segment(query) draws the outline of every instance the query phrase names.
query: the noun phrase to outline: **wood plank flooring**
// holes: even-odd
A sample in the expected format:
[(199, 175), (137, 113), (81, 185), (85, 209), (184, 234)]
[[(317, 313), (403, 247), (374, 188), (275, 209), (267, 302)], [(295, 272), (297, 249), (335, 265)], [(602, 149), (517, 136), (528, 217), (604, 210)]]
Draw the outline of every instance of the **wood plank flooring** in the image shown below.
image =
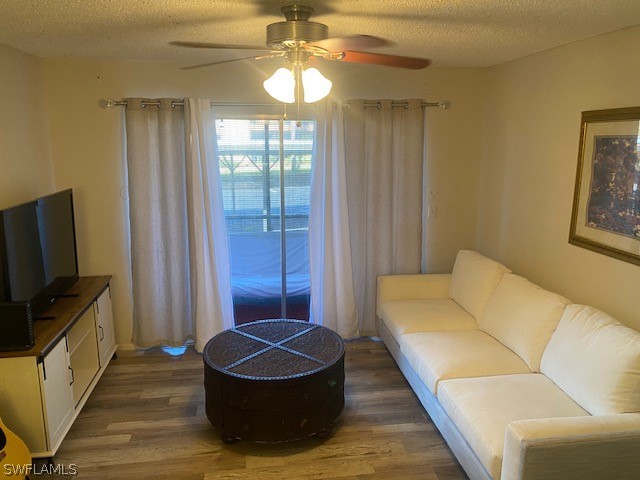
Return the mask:
[(175, 358), (159, 349), (143, 352), (123, 352), (110, 364), (63, 443), (54, 460), (55, 464), (76, 464), (79, 478), (101, 479), (258, 480), (336, 479), (349, 480), (462, 480), (467, 478), (382, 343), (363, 339), (347, 342), (346, 360), (345, 409), (329, 439), (312, 438), (290, 443), (271, 445), (243, 442), (232, 445), (223, 444), (204, 414), (203, 368), (201, 355), (190, 349)]

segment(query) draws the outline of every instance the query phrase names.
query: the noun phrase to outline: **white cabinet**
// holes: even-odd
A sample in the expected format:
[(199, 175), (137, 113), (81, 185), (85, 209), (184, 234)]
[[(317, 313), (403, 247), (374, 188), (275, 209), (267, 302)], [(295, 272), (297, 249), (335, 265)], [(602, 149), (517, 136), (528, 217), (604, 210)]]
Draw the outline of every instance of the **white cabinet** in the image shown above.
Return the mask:
[(116, 347), (112, 313), (111, 294), (109, 286), (98, 298), (94, 305), (95, 309), (96, 331), (98, 343), (99, 357), (99, 363), (101, 367), (110, 360), (114, 353)]
[(57, 450), (108, 364), (116, 349), (109, 286), (110, 277), (83, 277), (72, 289), (73, 295), (55, 304), (45, 313), (56, 320), (42, 320), (34, 323), (36, 345), (31, 350), (22, 352), (0, 352), (0, 411), (7, 427), (17, 434), (28, 446), (33, 457), (52, 457)]
[(58, 343), (44, 358), (38, 365), (42, 390), (42, 404), (45, 420), (48, 443), (58, 445), (66, 433), (65, 429), (74, 413), (75, 402), (73, 396), (71, 367), (69, 361), (66, 338), (62, 338)]
[(76, 323), (67, 334), (67, 338), (68, 354), (72, 379), (71, 382), (73, 393), (73, 405), (75, 406), (80, 400), (99, 369), (98, 348), (96, 341), (95, 301), (91, 308), (87, 309)]

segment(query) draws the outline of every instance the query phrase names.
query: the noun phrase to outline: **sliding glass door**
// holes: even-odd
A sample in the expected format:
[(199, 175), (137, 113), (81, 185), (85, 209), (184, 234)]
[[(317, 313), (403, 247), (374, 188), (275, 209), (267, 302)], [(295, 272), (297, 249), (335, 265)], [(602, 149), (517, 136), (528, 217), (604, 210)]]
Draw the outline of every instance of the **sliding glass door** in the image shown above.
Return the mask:
[(225, 215), (229, 239), (234, 307), (237, 324), (264, 318), (294, 318), (309, 320), (310, 289), (308, 251), (308, 221), (311, 165), (313, 160), (313, 145), (315, 122), (302, 120), (299, 127), (296, 122), (280, 119), (223, 118), (216, 121), (216, 126)]

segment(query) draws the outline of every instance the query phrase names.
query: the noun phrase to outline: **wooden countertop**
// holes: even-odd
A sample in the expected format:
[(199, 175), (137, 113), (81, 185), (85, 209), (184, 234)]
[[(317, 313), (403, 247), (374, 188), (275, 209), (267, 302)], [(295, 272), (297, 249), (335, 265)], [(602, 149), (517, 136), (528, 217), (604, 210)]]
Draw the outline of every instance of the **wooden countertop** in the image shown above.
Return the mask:
[(90, 307), (92, 303), (105, 289), (111, 280), (112, 276), (92, 276), (88, 277), (81, 277), (77, 283), (67, 290), (64, 294), (77, 294), (77, 297), (68, 297), (58, 298), (45, 310), (39, 313), (38, 317), (56, 317), (49, 320), (33, 320), (35, 343), (31, 349), (27, 350), (0, 352), (0, 358), (32, 356), (43, 357), (54, 347), (57, 342), (74, 324), (83, 313)]

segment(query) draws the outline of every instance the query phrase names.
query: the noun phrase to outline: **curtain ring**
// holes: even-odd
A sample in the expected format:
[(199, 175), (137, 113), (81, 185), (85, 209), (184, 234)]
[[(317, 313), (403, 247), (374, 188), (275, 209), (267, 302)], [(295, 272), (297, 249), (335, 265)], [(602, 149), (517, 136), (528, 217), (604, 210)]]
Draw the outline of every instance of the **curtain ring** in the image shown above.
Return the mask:
[(146, 104), (144, 101), (141, 101), (141, 108), (146, 108), (147, 105)]
[(171, 101), (171, 108), (175, 108), (175, 106), (176, 106), (174, 101)]

